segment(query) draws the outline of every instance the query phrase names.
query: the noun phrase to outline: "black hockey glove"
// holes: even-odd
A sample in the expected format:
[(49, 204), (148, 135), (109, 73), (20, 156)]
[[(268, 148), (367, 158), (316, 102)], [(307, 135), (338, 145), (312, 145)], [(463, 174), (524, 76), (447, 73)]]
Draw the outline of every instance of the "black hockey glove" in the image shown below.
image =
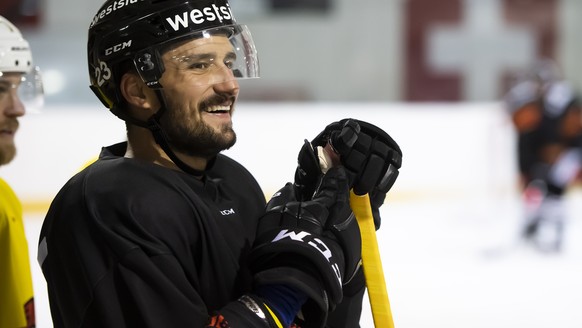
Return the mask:
[(387, 193), (392, 187), (398, 176), (402, 161), (402, 152), (396, 142), (383, 130), (369, 123), (353, 119), (344, 119), (329, 125), (317, 136), (313, 139), (311, 143), (306, 140), (298, 156), (298, 165), (295, 176), (295, 185), (298, 198), (303, 200), (310, 199), (318, 180), (322, 174), (320, 166), (320, 161), (322, 148), (329, 144), (339, 157), (341, 163), (345, 168), (352, 188), (356, 194), (361, 195), (369, 193), (376, 229), (380, 227), (381, 220), (379, 213), (379, 208), (383, 203)]
[(329, 170), (322, 178), (313, 195), (312, 200), (301, 202), (296, 200), (294, 186), (289, 183), (275, 194), (267, 205), (267, 212), (260, 220), (254, 247), (251, 256), (251, 269), (255, 276), (255, 284), (262, 285), (284, 284), (295, 287), (311, 297), (302, 310), (307, 322), (318, 323), (308, 327), (319, 327), (325, 322), (327, 315), (342, 299), (342, 286), (349, 281), (359, 268), (361, 261), (361, 242), (359, 228), (349, 206), (348, 182), (343, 167), (337, 167)]

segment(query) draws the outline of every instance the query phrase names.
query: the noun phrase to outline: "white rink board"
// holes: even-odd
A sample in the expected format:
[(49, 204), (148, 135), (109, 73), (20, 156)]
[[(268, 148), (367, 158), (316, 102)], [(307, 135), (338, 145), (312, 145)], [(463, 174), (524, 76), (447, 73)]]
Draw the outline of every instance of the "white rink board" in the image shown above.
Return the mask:
[[(367, 121), (385, 129), (400, 145), (404, 153), (403, 166), (397, 183), (391, 195), (394, 199), (404, 196), (435, 195), (439, 197), (469, 193), (476, 194), (506, 192), (514, 187), (513, 132), (498, 103), (484, 104), (332, 104), (295, 104), (245, 103), (239, 104), (234, 115), (234, 126), (238, 136), (238, 143), (226, 153), (243, 163), (255, 176), (268, 195), (293, 178), (297, 154), (304, 139), (312, 139), (329, 123), (347, 117), (351, 117)], [(96, 108), (46, 108), (41, 114), (30, 114), (21, 119), (21, 127), (17, 135), (18, 156), (12, 163), (0, 169), (0, 175), (10, 183), (24, 202), (48, 202), (67, 179), (89, 160), (97, 156), (102, 146), (125, 140), (125, 125), (105, 109)]]

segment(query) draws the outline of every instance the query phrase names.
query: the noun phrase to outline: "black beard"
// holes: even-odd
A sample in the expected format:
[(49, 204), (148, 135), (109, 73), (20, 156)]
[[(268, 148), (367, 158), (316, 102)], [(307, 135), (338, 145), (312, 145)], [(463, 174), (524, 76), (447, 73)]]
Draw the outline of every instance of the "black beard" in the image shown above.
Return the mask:
[(220, 132), (216, 133), (213, 129), (207, 126), (203, 121), (193, 129), (179, 125), (165, 130), (168, 136), (170, 146), (178, 152), (191, 156), (198, 156), (208, 158), (213, 157), (222, 151), (228, 149), (234, 145), (236, 141), (236, 134), (230, 125), (222, 126)]
[[(190, 119), (183, 117), (183, 113), (176, 110), (177, 106), (168, 106), (172, 109), (168, 109), (161, 118), (161, 125), (167, 136), (169, 145), (176, 151), (191, 156), (196, 156), (208, 158), (212, 158), (222, 151), (231, 148), (236, 142), (236, 134), (233, 129), (231, 124), (226, 124), (221, 127), (219, 132), (217, 132), (202, 121), (198, 122), (196, 126), (189, 126)], [(209, 99), (199, 107), (205, 106), (216, 99)], [(224, 98), (220, 97), (221, 102)]]

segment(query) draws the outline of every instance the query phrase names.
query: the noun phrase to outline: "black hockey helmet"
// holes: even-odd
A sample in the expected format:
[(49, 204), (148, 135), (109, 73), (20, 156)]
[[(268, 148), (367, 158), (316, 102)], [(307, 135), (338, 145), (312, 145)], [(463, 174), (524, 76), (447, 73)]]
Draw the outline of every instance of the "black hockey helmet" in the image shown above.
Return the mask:
[(91, 88), (104, 105), (116, 112), (116, 106), (124, 102), (118, 88), (121, 77), (129, 65), (133, 65), (145, 83), (152, 88), (161, 88), (159, 81), (164, 71), (162, 56), (165, 51), (180, 43), (193, 38), (200, 38), (219, 33), (228, 35), (237, 59), (230, 65), (235, 78), (253, 78), (259, 75), (258, 59), (256, 49), (249, 30), (246, 26), (237, 24), (227, 0), (107, 0), (94, 17), (90, 25), (88, 35), (88, 64), (91, 84)]

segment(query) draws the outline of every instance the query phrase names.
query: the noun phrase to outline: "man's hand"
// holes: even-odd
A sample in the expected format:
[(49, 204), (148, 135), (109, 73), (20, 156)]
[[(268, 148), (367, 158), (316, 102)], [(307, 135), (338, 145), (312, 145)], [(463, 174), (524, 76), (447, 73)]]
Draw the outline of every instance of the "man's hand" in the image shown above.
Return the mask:
[(322, 176), (320, 158), (324, 147), (331, 147), (335, 153), (339, 156), (341, 164), (345, 169), (349, 179), (350, 186), (357, 195), (369, 194), (376, 227), (377, 230), (380, 225), (379, 207), (383, 204), (386, 194), (390, 190), (398, 176), (402, 161), (402, 153), (397, 143), (383, 130), (369, 123), (353, 119), (344, 119), (329, 125), (317, 136), (310, 142), (306, 141), (298, 156), (298, 166), (295, 176), (295, 184), (297, 195), (301, 199), (310, 199), (319, 179)]
[(255, 275), (255, 280), (258, 285), (285, 284), (298, 288), (310, 296), (323, 312), (327, 312), (340, 302), (343, 296), (342, 291), (343, 284), (349, 280), (359, 268), (361, 256), (361, 242), (359, 228), (349, 206), (348, 180), (342, 167), (337, 167), (329, 170), (321, 179), (310, 201), (296, 201), (294, 185), (288, 184), (275, 194), (267, 206), (267, 213), (260, 219), (255, 244), (251, 257), (251, 268)]

